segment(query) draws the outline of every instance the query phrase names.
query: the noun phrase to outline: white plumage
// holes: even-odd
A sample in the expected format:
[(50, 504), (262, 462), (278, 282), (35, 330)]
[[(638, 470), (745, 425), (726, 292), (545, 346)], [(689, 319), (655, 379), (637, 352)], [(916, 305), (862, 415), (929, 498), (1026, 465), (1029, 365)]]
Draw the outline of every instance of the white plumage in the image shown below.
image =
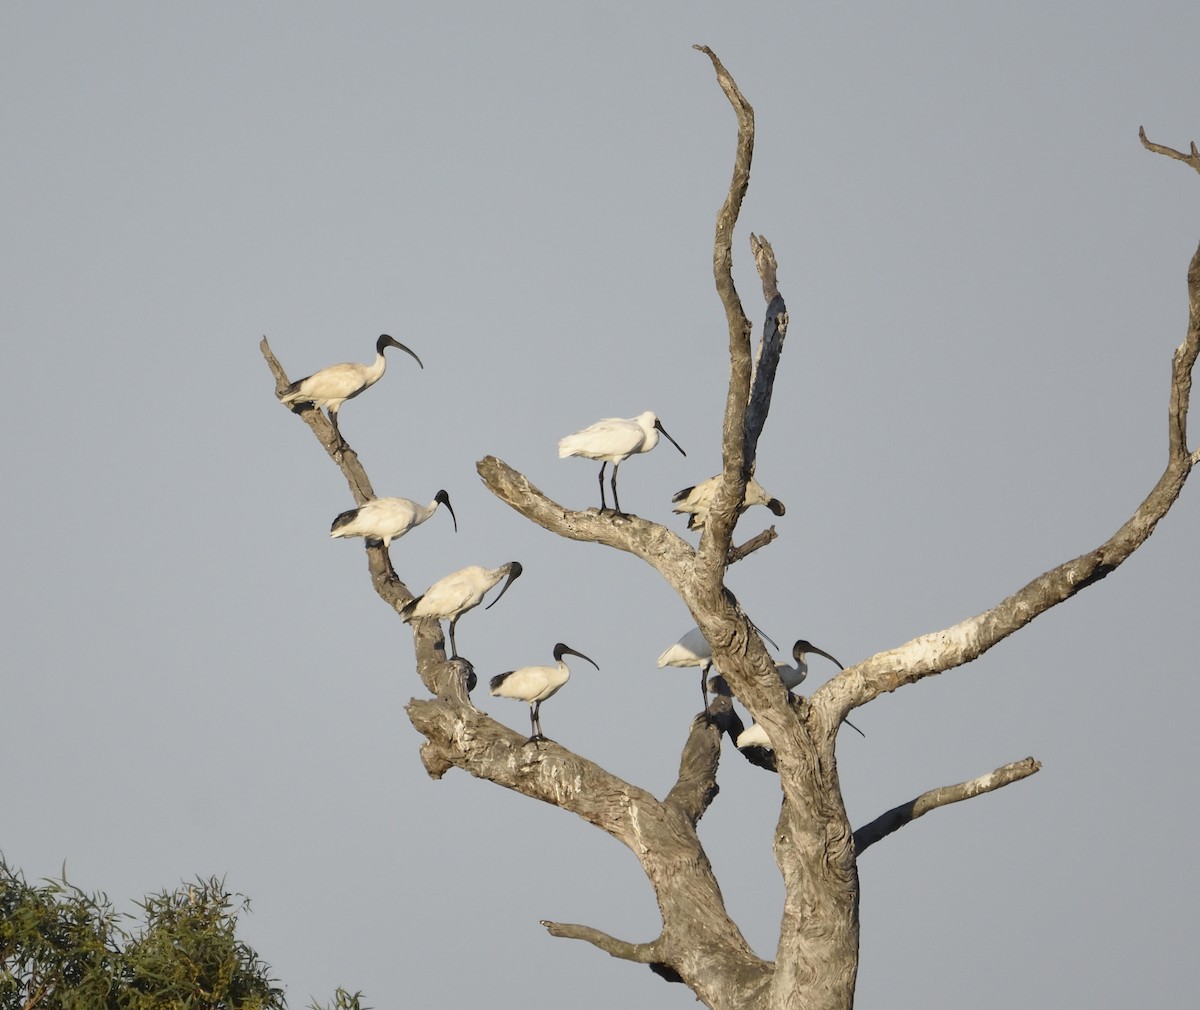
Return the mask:
[(707, 676), (712, 663), (712, 651), (700, 628), (694, 627), (660, 655), (657, 661), (657, 667), (662, 668), (670, 666), (680, 668), (701, 667), (701, 682), (705, 711), (708, 712), (707, 691)]
[(290, 384), (279, 396), (280, 401), (296, 410), (301, 403), (312, 403), (315, 407), (327, 409), (330, 422), (338, 438), (342, 438), (338, 425), (338, 410), (345, 401), (355, 397), (380, 379), (386, 370), (384, 350), (389, 346), (397, 347), (412, 356), (423, 369), (423, 364), (414, 351), (384, 333), (376, 340), (376, 360), (371, 365), (349, 362), (329, 366)]
[(772, 749), (772, 745), (763, 727), (755, 722), (743, 731), (736, 740), (736, 746), (740, 749), (753, 746), (757, 746)]
[(558, 457), (580, 456), (602, 462), (598, 478), (601, 492), (601, 512), (607, 508), (603, 480), (605, 467), (610, 461), (613, 465), (611, 484), (616, 512), (621, 512), (617, 492), (617, 473), (620, 463), (633, 454), (649, 452), (658, 444), (660, 432), (686, 457), (685, 452), (666, 431), (654, 412), (646, 411), (632, 419), (612, 418), (603, 419), (580, 431), (564, 437), (558, 443)]
[[(675, 504), (674, 513), (686, 514), (688, 529), (703, 531), (711, 504), (723, 475), (719, 474), (694, 486), (680, 490), (672, 499)], [(752, 505), (766, 505), (775, 516), (784, 516), (786, 509), (782, 502), (768, 494), (756, 479), (752, 478), (747, 482), (744, 502), (738, 508), (739, 517)]]
[(540, 721), (540, 703), (553, 696), (569, 679), (570, 672), (562, 657), (567, 653), (585, 660), (598, 669), (598, 665), (587, 656), (562, 643), (556, 643), (553, 652), (556, 666), (529, 666), (500, 674), (490, 679), (490, 693), (494, 696), (512, 698), (530, 703), (531, 735), (530, 740), (543, 739)]
[(436, 510), (439, 504), (444, 504), (451, 515), (456, 532), (457, 528), (456, 518), (446, 490), (439, 490), (431, 502), (424, 506), (405, 498), (390, 497), (371, 500), (359, 507), (342, 513), (335, 518), (331, 527), (331, 538), (362, 536), (368, 540), (382, 541), (385, 549), (389, 547), (392, 540), (402, 537), (414, 527), (426, 521)]
[(487, 592), (507, 576), (507, 580), (498, 595), (486, 609), (498, 602), (515, 579), (522, 574), (523, 568), (519, 562), (513, 561), (492, 569), (475, 565), (466, 567), (442, 578), (429, 587), (426, 592), (406, 605), (399, 613), (406, 622), (422, 618), (450, 619), (449, 634), (453, 659), (458, 656), (455, 640), (455, 628), (459, 618), (479, 605)]

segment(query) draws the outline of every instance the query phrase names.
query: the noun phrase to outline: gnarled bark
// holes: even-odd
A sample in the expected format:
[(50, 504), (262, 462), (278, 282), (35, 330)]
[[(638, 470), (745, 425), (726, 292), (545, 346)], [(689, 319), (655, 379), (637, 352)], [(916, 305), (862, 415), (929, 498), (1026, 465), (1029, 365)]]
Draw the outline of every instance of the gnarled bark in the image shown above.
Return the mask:
[[(730, 189), (716, 219), (713, 276), (727, 319), (730, 374), (722, 425), (722, 477), (697, 548), (657, 523), (632, 515), (566, 508), (547, 497), (529, 479), (492, 455), (477, 462), (478, 474), (497, 498), (552, 534), (629, 552), (653, 567), (685, 602), (709, 643), (718, 669), (710, 714), (698, 716), (688, 731), (675, 784), (661, 800), (552, 741), (529, 741), (476, 709), (469, 698), (476, 679), (468, 659), (447, 659), (440, 624), (431, 618), (412, 624), (417, 670), (431, 698), (413, 698), (405, 711), (424, 739), (420, 758), (434, 779), (454, 768), (570, 812), (605, 831), (635, 853), (655, 893), (663, 924), (658, 938), (622, 940), (585, 925), (543, 922), (551, 936), (585, 941), (612, 956), (648, 966), (665, 980), (685, 983), (710, 1008), (845, 1010), (852, 1006), (858, 962), (859, 853), (924, 813), (1022, 780), (1041, 766), (1031, 757), (975, 779), (929, 791), (852, 831), (843, 802), (835, 752), (838, 729), (849, 712), (886, 693), (969, 662), (1041, 614), (1111, 573), (1141, 545), (1177, 498), (1200, 453), (1188, 451), (1186, 425), (1193, 369), (1200, 349), (1200, 249), (1188, 268), (1190, 327), (1173, 360), (1168, 411), (1168, 456), (1165, 472), (1136, 511), (1104, 544), (1045, 573), (983, 614), (876, 655), (837, 675), (807, 699), (788, 695), (753, 624), (724, 583), (728, 565), (773, 541), (774, 526), (735, 549), (732, 538), (769, 409), (789, 323), (775, 253), (762, 236), (749, 237), (766, 304), (763, 334), (752, 362), (749, 323), (732, 278), (732, 238), (748, 183), (754, 145), (754, 111), (710, 48), (697, 46), (709, 59), (737, 119), (737, 138)], [(716, 798), (723, 735), (736, 738), (743, 726), (734, 697), (767, 729), (775, 750), (746, 756), (778, 776), (782, 800), (774, 841), (775, 856), (785, 887), (785, 904), (774, 962), (755, 956), (725, 908), (720, 889), (695, 828)], [(310, 406), (297, 411), (343, 474), (356, 504), (375, 497), (365, 470), (319, 410)], [(381, 544), (366, 544), (368, 573), (378, 594), (397, 614), (412, 597)], [(1145, 147), (1200, 169), (1200, 152), (1184, 154), (1149, 142), (1140, 132)], [(289, 381), (264, 338), (261, 347), (280, 393)]]

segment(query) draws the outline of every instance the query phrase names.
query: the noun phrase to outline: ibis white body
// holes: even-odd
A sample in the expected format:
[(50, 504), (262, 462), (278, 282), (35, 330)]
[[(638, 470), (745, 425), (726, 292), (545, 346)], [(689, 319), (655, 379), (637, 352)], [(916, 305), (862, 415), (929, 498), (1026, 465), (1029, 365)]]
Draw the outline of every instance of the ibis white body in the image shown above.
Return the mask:
[(708, 712), (707, 691), (707, 678), (709, 669), (713, 665), (711, 648), (698, 626), (694, 627), (660, 655), (657, 662), (659, 669), (670, 666), (679, 668), (696, 667), (701, 668), (701, 682), (705, 711)]
[(603, 419), (582, 430), (564, 437), (558, 443), (558, 458), (578, 456), (602, 462), (599, 477), (602, 502), (601, 511), (606, 509), (603, 478), (605, 466), (611, 462), (613, 466), (611, 482), (615, 511), (621, 511), (617, 494), (617, 471), (620, 463), (632, 455), (652, 451), (660, 441), (660, 432), (685, 456), (684, 451), (666, 431), (654, 412), (646, 411), (632, 419), (612, 418)]
[(753, 723), (737, 737), (736, 746), (740, 749), (753, 746), (763, 747), (769, 749), (774, 749), (764, 729), (759, 723)]
[(376, 342), (377, 353), (374, 362), (370, 364), (347, 362), (329, 366), (290, 384), (279, 396), (280, 401), (294, 408), (301, 403), (312, 403), (315, 407), (327, 409), (331, 423), (339, 435), (337, 413), (344, 402), (357, 396), (380, 379), (386, 370), (385, 347), (392, 346), (399, 348), (412, 356), (423, 369), (423, 364), (414, 352), (384, 333)]
[[(721, 480), (721, 475), (716, 475), (696, 485), (677, 492), (672, 500), (675, 504), (673, 511), (679, 514), (686, 514), (688, 529), (703, 531), (711, 504)], [(782, 502), (767, 493), (765, 489), (752, 477), (747, 483), (744, 502), (738, 507), (738, 515), (743, 514), (750, 506), (765, 505), (776, 516), (784, 516), (786, 509)]]
[(560, 690), (570, 678), (570, 671), (562, 657), (566, 654), (578, 656), (599, 669), (598, 665), (588, 657), (561, 643), (557, 643), (554, 648), (555, 666), (528, 666), (497, 675), (490, 680), (490, 693), (494, 696), (510, 698), (527, 702), (530, 706), (532, 739), (542, 739), (540, 719), (540, 704)]
[(477, 565), (465, 567), (435, 582), (426, 592), (409, 603), (400, 612), (406, 622), (422, 618), (450, 619), (451, 623), (449, 633), (453, 658), (458, 656), (455, 640), (455, 629), (457, 621), (461, 616), (479, 605), (488, 591), (507, 577), (507, 582), (490, 606), (494, 605), (523, 570), (520, 562), (512, 561), (491, 570)]
[(368, 540), (382, 541), (385, 548), (389, 547), (391, 542), (427, 520), (436, 510), (439, 504), (444, 504), (451, 515), (457, 530), (456, 520), (448, 495), (444, 490), (440, 490), (429, 505), (421, 505), (409, 499), (392, 497), (374, 499), (355, 509), (341, 513), (332, 523), (330, 536), (334, 538), (362, 536)]

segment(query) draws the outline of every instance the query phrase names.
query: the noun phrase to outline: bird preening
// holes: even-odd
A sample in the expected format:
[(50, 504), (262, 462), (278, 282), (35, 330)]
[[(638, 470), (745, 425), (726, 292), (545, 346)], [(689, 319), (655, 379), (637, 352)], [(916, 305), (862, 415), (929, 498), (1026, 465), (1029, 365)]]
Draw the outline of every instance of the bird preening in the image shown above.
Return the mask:
[(559, 459), (577, 455), (602, 462), (598, 477), (601, 496), (601, 513), (607, 509), (604, 484), (604, 470), (609, 461), (613, 464), (611, 483), (615, 512), (622, 515), (617, 492), (617, 474), (620, 463), (632, 455), (651, 451), (658, 444), (660, 432), (686, 457), (686, 452), (667, 432), (653, 411), (646, 411), (632, 419), (612, 418), (603, 419), (578, 432), (563, 437), (558, 444)]
[(527, 702), (530, 706), (531, 732), (529, 742), (544, 740), (540, 719), (540, 704), (552, 696), (569, 680), (570, 672), (562, 657), (568, 654), (586, 660), (599, 670), (598, 664), (582, 653), (560, 642), (555, 645), (553, 651), (555, 666), (529, 666), (499, 674), (490, 679), (490, 693), (494, 696), (511, 698)]
[(424, 506), (405, 498), (394, 497), (373, 499), (354, 509), (341, 513), (333, 520), (330, 536), (334, 538), (362, 536), (369, 542), (374, 541), (381, 542), (386, 550), (392, 541), (403, 536), (413, 528), (423, 523), (443, 504), (450, 513), (457, 533), (457, 521), (446, 490), (439, 490), (431, 502)]
[(523, 572), (523, 566), (515, 560), (493, 569), (475, 565), (466, 567), (442, 578), (429, 587), (426, 592), (403, 607), (400, 612), (401, 618), (407, 622), (422, 618), (450, 619), (449, 634), (452, 658), (458, 658), (455, 636), (456, 625), (461, 616), (478, 606), (487, 592), (503, 579), (507, 578), (499, 593), (485, 609), (495, 605), (511, 585)]
[(338, 425), (338, 411), (344, 402), (357, 396), (380, 379), (386, 370), (385, 347), (396, 347), (412, 356), (423, 370), (423, 364), (415, 352), (385, 333), (376, 340), (376, 359), (371, 365), (349, 362), (331, 365), (288, 385), (279, 395), (280, 401), (297, 411), (303, 403), (311, 403), (314, 407), (327, 409), (331, 425), (340, 442), (345, 444)]
[[(673, 512), (688, 515), (687, 526), (689, 530), (703, 532), (712, 501), (723, 476), (718, 474), (694, 486), (682, 489), (673, 496), (672, 501), (675, 505)], [(785, 515), (786, 509), (783, 503), (769, 494), (752, 476), (746, 483), (744, 500), (739, 506), (737, 512), (740, 517), (750, 506), (765, 505), (776, 517)]]

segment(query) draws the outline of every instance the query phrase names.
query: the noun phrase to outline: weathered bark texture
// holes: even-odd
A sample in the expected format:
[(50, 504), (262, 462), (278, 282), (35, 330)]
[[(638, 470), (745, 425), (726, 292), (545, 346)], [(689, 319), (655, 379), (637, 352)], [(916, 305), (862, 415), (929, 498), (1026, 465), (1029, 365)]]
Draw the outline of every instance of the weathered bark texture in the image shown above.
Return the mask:
[[(431, 697), (412, 699), (406, 713), (424, 738), (420, 758), (434, 779), (455, 768), (573, 813), (616, 838), (636, 855), (657, 898), (663, 922), (659, 937), (642, 943), (618, 939), (585, 925), (543, 922), (550, 935), (585, 941), (613, 956), (648, 966), (664, 979), (687, 984), (709, 1008), (845, 1010), (853, 1005), (859, 941), (857, 857), (867, 848), (932, 809), (989, 792), (1035, 773), (1041, 765), (1030, 757), (971, 781), (931, 790), (853, 832), (843, 806), (835, 754), (837, 731), (848, 712), (887, 692), (970, 661), (1045, 611), (1109, 574), (1143, 543), (1175, 500), (1199, 455), (1187, 449), (1186, 422), (1192, 372), (1200, 345), (1200, 249), (1187, 272), (1191, 314), (1186, 338), (1174, 354), (1168, 414), (1168, 460), (1164, 474), (1131, 518), (1105, 544), (1038, 577), (987, 612), (876, 655), (839, 674), (807, 699), (788, 694), (757, 631), (723, 581), (728, 565), (775, 540), (774, 526), (736, 548), (730, 544), (769, 408), (789, 322), (773, 249), (761, 235), (749, 237), (767, 305), (762, 338), (752, 363), (750, 325), (732, 278), (732, 237), (749, 180), (754, 143), (754, 112), (714, 52), (701, 46), (737, 118), (737, 139), (729, 191), (716, 219), (713, 277), (727, 318), (730, 373), (722, 430), (723, 475), (697, 549), (661, 525), (633, 515), (566, 508), (550, 499), (521, 474), (491, 455), (477, 462), (477, 472), (498, 499), (554, 535), (627, 551), (653, 567), (684, 601), (710, 644), (722, 677), (715, 677), (711, 716), (698, 715), (686, 739), (676, 783), (662, 800), (551, 741), (532, 742), (476, 709), (468, 697), (476, 679), (468, 659), (447, 659), (439, 622), (427, 619), (413, 624), (417, 671)], [(768, 731), (776, 749), (744, 756), (778, 773), (782, 802), (773, 845), (786, 893), (775, 960), (757, 958), (726, 911), (720, 890), (695, 827), (715, 798), (723, 735), (735, 738), (744, 726), (732, 704), (735, 696)], [(300, 404), (298, 412), (345, 477), (357, 504), (375, 497), (366, 471), (319, 410)], [(412, 598), (381, 544), (367, 544), (368, 573), (380, 597), (397, 613)], [(1200, 168), (1200, 154), (1193, 143), (1190, 156), (1152, 144), (1141, 134), (1147, 148)], [(289, 381), (264, 338), (261, 346), (280, 393)]]

